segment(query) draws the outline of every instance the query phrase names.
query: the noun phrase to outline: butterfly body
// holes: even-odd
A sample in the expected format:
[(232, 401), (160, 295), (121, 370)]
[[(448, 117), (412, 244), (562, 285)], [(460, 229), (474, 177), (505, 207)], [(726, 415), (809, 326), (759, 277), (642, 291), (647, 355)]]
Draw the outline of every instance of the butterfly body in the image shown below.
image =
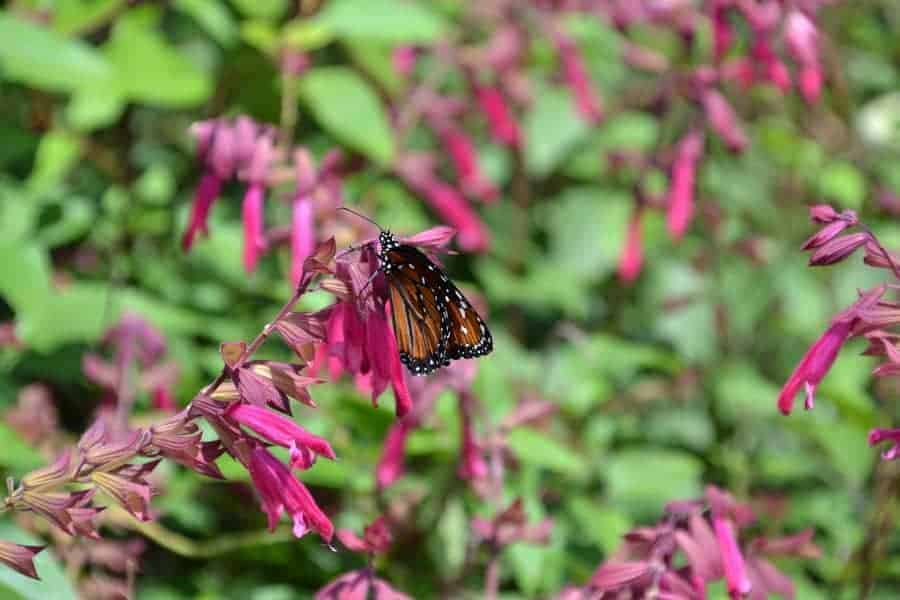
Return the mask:
[(379, 237), (379, 269), (386, 278), (390, 292), (392, 318), (401, 361), (413, 375), (425, 375), (458, 359), (479, 357), (490, 353), (493, 348), (492, 336), (484, 322), (468, 301), (446, 274), (415, 246), (399, 243), (390, 231), (382, 231)]

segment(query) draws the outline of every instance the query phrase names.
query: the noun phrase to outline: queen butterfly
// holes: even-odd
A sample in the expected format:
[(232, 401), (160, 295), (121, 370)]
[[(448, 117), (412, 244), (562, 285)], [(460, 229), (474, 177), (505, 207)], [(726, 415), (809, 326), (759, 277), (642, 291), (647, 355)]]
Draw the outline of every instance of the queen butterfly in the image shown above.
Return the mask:
[(414, 246), (399, 243), (391, 232), (382, 230), (379, 236), (380, 251), (378, 255), (379, 267), (387, 282), (390, 295), (393, 325), (401, 361), (413, 375), (426, 375), (454, 360), (465, 358), (474, 358), (488, 354), (493, 350), (492, 336), (483, 320), (442, 269)]

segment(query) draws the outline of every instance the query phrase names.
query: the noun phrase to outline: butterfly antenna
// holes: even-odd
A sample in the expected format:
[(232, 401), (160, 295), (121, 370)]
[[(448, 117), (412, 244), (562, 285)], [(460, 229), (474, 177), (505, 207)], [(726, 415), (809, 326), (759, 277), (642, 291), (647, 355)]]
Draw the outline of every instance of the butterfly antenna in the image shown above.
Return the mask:
[(370, 218), (350, 208), (345, 206), (340, 206), (342, 207), (338, 207), (338, 210), (343, 210), (355, 215), (369, 222), (375, 226), (381, 231), (384, 231), (380, 225)]

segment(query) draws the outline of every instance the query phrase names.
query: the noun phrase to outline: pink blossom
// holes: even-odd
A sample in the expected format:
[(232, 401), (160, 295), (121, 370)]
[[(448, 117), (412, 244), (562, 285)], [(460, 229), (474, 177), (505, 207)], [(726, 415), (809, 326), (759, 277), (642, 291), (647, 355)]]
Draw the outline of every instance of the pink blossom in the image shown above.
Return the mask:
[(836, 317), (826, 331), (808, 350), (796, 367), (779, 394), (778, 403), (779, 410), (786, 415), (792, 411), (794, 398), (799, 390), (804, 386), (806, 394), (805, 407), (809, 411), (814, 405), (816, 388), (830, 369), (837, 357), (839, 351), (852, 332), (861, 312), (865, 311), (876, 304), (885, 290), (885, 286), (879, 286), (863, 294), (860, 299)]
[(396, 73), (402, 76), (409, 76), (415, 68), (417, 57), (417, 49), (413, 46), (399, 46), (394, 48), (391, 54), (391, 63), (393, 68)]
[(497, 142), (513, 147), (519, 147), (522, 141), (519, 127), (502, 93), (495, 87), (476, 84), (473, 89), (478, 102), (488, 122), (493, 139)]
[(274, 443), (291, 450), (291, 466), (307, 469), (314, 463), (316, 455), (321, 455), (333, 460), (337, 457), (329, 443), (324, 439), (310, 433), (292, 420), (265, 408), (238, 402), (232, 405), (224, 415), (251, 429), (258, 434)]
[(217, 199), (220, 193), (222, 181), (217, 174), (212, 171), (206, 171), (202, 176), (192, 206), (187, 228), (182, 238), (182, 248), (186, 251), (190, 249), (198, 231), (204, 235), (208, 235), (208, 215), (213, 204)]
[(713, 516), (713, 526), (720, 549), (727, 587), (730, 595), (736, 600), (751, 592), (751, 583), (745, 567), (743, 555), (738, 545), (732, 523), (726, 518), (719, 516)]
[(487, 250), (490, 245), (490, 235), (484, 224), (476, 213), (457, 190), (433, 176), (429, 181), (424, 191), (425, 198), (442, 219), (457, 229), (460, 247), (465, 250), (475, 252)]
[(871, 447), (885, 441), (890, 441), (891, 446), (881, 454), (882, 459), (887, 460), (893, 460), (900, 457), (900, 429), (895, 429), (875, 428), (870, 431), (868, 437), (868, 442)]
[(618, 272), (620, 280), (626, 283), (630, 283), (634, 281), (640, 273), (643, 261), (642, 236), (641, 230), (642, 226), (643, 211), (640, 207), (636, 207), (627, 225), (625, 241), (619, 259)]
[(712, 9), (713, 42), (714, 46), (714, 57), (717, 62), (722, 60), (732, 45), (734, 36), (734, 31), (728, 19), (728, 12), (729, 8), (727, 2), (720, 0), (713, 0)]
[(342, 529), (337, 531), (337, 535), (342, 544), (352, 551), (373, 554), (384, 554), (389, 549), (392, 542), (392, 535), (389, 527), (387, 521), (384, 516), (380, 516), (365, 528), (362, 539), (351, 530), (347, 529)]
[(823, 75), (821, 67), (817, 65), (813, 66), (801, 66), (799, 77), (799, 86), (801, 94), (808, 104), (813, 104), (817, 102), (821, 95), (823, 84)]
[(242, 209), (242, 216), (244, 232), (243, 263), (246, 272), (251, 273), (256, 269), (260, 255), (265, 249), (263, 214), (263, 203), (264, 189), (261, 183), (251, 183), (248, 187), (244, 199)]
[(208, 235), (208, 215), (212, 205), (219, 196), (222, 183), (233, 175), (237, 155), (235, 131), (228, 123), (218, 120), (212, 120), (195, 123), (190, 130), (197, 139), (197, 157), (204, 162), (204, 171), (193, 202), (188, 226), (182, 239), (182, 246), (184, 250), (190, 249), (197, 232)]
[(154, 388), (151, 395), (153, 407), (158, 410), (168, 412), (174, 412), (177, 410), (177, 406), (171, 392), (168, 388), (162, 386), (160, 387)]
[(312, 200), (307, 196), (299, 196), (294, 200), (292, 212), (291, 245), (291, 279), (295, 284), (299, 282), (303, 269), (305, 259), (312, 254), (315, 244), (314, 219)]
[(434, 172), (434, 159), (426, 155), (409, 154), (400, 158), (394, 167), (397, 173), (413, 191), (422, 195), (432, 208), (441, 216), (442, 220), (455, 228), (458, 232), (459, 245), (464, 249), (471, 251), (484, 251), (490, 246), (490, 235), (486, 227), (477, 214), (457, 190), (440, 179)]
[(39, 580), (40, 578), (37, 573), (33, 560), (35, 556), (45, 548), (44, 546), (22, 545), (7, 541), (0, 541), (0, 562), (28, 577)]
[(782, 389), (778, 399), (779, 410), (786, 415), (792, 411), (794, 398), (801, 386), (805, 386), (806, 392), (805, 409), (810, 409), (814, 407), (815, 390), (836, 359), (839, 351), (851, 332), (854, 318), (845, 318), (834, 321), (822, 336), (811, 346)]
[(383, 489), (390, 486), (402, 476), (405, 470), (405, 452), (407, 436), (411, 429), (411, 425), (408, 419), (402, 419), (393, 423), (385, 439), (381, 455), (376, 468), (376, 480), (379, 488)]
[(330, 542), (334, 532), (332, 523), (315, 502), (308, 490), (291, 472), (287, 467), (263, 447), (256, 447), (251, 451), (248, 468), (255, 487), (260, 494), (263, 510), (267, 514), (270, 530), (274, 529), (282, 513), (286, 511), (293, 521), (293, 532), (296, 537), (302, 537), (311, 529), (316, 531), (326, 542)]
[(499, 195), (495, 186), (484, 176), (478, 163), (478, 157), (471, 140), (459, 129), (452, 126), (445, 126), (440, 131), (441, 139), (453, 162), (462, 187), (469, 194), (486, 202), (495, 201)]
[(714, 89), (708, 89), (702, 94), (701, 99), (709, 125), (712, 129), (725, 143), (732, 152), (743, 152), (748, 142), (747, 138), (732, 107), (721, 93)]
[(384, 581), (374, 576), (372, 569), (368, 568), (341, 574), (316, 593), (314, 600), (367, 600), (371, 598), (375, 600), (413, 600), (410, 596), (397, 591)]
[(589, 123), (596, 124), (603, 118), (603, 113), (601, 101), (588, 74), (583, 57), (574, 41), (566, 35), (560, 32), (556, 32), (554, 38), (562, 65), (564, 80), (575, 96), (577, 109), (583, 118)]
[(692, 130), (682, 138), (677, 147), (675, 161), (672, 168), (671, 181), (668, 196), (668, 229), (671, 237), (675, 240), (681, 239), (693, 216), (694, 208), (695, 185), (697, 165), (703, 149), (703, 134), (697, 130)]
[(242, 209), (242, 216), (244, 227), (244, 238), (243, 261), (245, 270), (249, 273), (255, 270), (260, 256), (265, 250), (263, 206), (268, 169), (274, 154), (274, 141), (271, 132), (265, 132), (254, 139), (259, 130), (246, 116), (238, 119), (234, 130), (247, 140), (238, 145), (246, 155), (244, 159), (245, 165), (239, 172), (239, 177), (248, 182)]

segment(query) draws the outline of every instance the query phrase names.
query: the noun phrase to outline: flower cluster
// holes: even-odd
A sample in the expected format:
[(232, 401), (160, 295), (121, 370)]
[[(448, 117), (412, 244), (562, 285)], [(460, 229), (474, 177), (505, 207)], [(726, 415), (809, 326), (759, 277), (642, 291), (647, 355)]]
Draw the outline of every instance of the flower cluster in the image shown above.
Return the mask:
[(729, 596), (735, 600), (746, 598), (763, 600), (774, 594), (793, 598), (794, 588), (789, 578), (770, 562), (771, 557), (817, 558), (821, 553), (812, 541), (813, 531), (809, 530), (785, 537), (776, 538), (760, 537), (744, 541), (741, 532), (757, 519), (749, 505), (736, 502), (728, 493), (710, 485), (701, 500), (672, 502), (666, 507), (664, 516), (656, 525), (636, 528), (625, 535), (623, 546), (598, 567), (585, 589), (570, 588), (557, 598), (592, 597), (617, 598), (658, 597), (700, 600), (707, 597), (707, 585), (724, 579)]
[[(648, 206), (665, 209), (669, 234), (675, 242), (682, 238), (693, 220), (697, 193), (697, 179), (703, 155), (706, 128), (732, 152), (742, 153), (750, 142), (729, 97), (730, 89), (736, 85), (744, 89), (754, 85), (767, 84), (785, 94), (793, 88), (795, 79), (800, 95), (809, 104), (819, 101), (825, 77), (819, 54), (819, 36), (815, 21), (818, 10), (825, 2), (812, 1), (785, 6), (778, 2), (748, 2), (741, 0), (714, 0), (690, 6), (680, 3), (636, 2), (628, 3), (602, 3), (594, 9), (625, 33), (633, 26), (645, 23), (675, 30), (688, 47), (696, 43), (696, 32), (701, 23), (709, 23), (714, 36), (711, 56), (702, 56), (697, 63), (674, 73), (662, 87), (654, 103), (656, 110), (681, 110), (677, 99), (683, 98), (694, 106), (696, 115), (673, 149), (662, 148), (651, 158), (638, 158), (641, 166), (662, 166), (668, 170), (668, 192), (661, 198), (649, 200), (642, 181), (637, 187), (635, 205), (620, 256), (619, 277), (626, 284), (637, 278), (642, 265), (641, 238), (642, 221)], [(636, 69), (657, 73), (669, 70), (666, 59), (645, 48), (628, 43), (624, 57)], [(785, 47), (796, 68), (794, 78), (786, 61), (774, 48)], [(744, 29), (750, 38), (743, 44), (737, 39)]]
[[(805, 409), (814, 407), (816, 388), (829, 371), (843, 346), (851, 337), (865, 338), (869, 344), (863, 354), (880, 357), (885, 361), (872, 371), (876, 377), (896, 376), (900, 371), (900, 334), (896, 331), (900, 323), (900, 303), (884, 298), (887, 293), (898, 288), (897, 283), (887, 283), (859, 292), (859, 299), (835, 316), (826, 330), (809, 348), (784, 385), (778, 399), (778, 409), (785, 414), (791, 413), (795, 396), (802, 389), (805, 393)], [(822, 227), (803, 244), (802, 249), (811, 252), (809, 262), (810, 266), (827, 266), (845, 260), (860, 249), (864, 252), (864, 263), (872, 267), (889, 270), (896, 279), (900, 279), (900, 257), (886, 250), (879, 240), (858, 218), (852, 209), (839, 212), (827, 205), (817, 205), (810, 208), (811, 220)], [(891, 442), (891, 447), (881, 455), (887, 460), (900, 457), (900, 429), (875, 428), (869, 433), (869, 444), (875, 445), (885, 441)]]

